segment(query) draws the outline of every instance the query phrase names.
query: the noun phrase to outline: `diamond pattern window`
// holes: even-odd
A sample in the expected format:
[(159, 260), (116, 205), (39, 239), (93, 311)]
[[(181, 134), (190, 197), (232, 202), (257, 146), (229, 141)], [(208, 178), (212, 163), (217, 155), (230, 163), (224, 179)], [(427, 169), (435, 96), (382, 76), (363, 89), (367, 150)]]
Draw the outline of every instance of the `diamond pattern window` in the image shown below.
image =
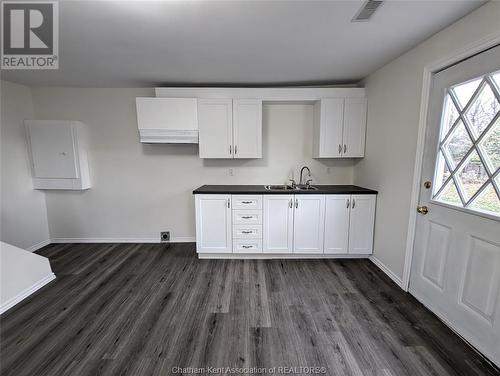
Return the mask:
[(445, 95), (440, 133), (439, 151), (435, 169), (435, 184), (433, 194), (433, 200), (455, 206), (465, 208), (471, 211), (484, 213), (500, 217), (500, 72), (494, 72), (448, 88)]

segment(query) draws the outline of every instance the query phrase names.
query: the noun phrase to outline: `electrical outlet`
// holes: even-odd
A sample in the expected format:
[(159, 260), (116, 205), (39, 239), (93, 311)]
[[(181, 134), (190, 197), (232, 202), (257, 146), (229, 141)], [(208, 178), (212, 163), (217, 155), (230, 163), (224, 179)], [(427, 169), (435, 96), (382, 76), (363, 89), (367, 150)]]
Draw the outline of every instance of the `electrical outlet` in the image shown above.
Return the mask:
[(229, 176), (234, 176), (234, 169), (233, 168), (229, 168)]
[(170, 231), (165, 231), (160, 233), (160, 241), (163, 242), (169, 242), (170, 240)]

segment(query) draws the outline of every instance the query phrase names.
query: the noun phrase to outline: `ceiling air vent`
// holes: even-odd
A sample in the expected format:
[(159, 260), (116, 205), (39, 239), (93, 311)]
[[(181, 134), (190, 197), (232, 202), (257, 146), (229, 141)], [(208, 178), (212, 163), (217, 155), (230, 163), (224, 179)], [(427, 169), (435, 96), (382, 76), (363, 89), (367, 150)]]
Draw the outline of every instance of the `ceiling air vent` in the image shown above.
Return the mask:
[(357, 13), (352, 20), (352, 22), (362, 22), (367, 21), (372, 17), (375, 12), (384, 2), (385, 1), (377, 0), (369, 0), (365, 2), (361, 8)]

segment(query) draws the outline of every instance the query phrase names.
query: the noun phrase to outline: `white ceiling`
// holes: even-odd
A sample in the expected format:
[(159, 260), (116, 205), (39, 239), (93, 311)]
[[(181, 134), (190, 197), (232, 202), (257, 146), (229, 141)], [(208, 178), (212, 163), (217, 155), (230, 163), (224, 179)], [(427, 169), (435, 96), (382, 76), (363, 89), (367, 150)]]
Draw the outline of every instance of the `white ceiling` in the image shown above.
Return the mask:
[(369, 22), (357, 23), (350, 22), (364, 1), (347, 1), (64, 1), (60, 1), (60, 67), (58, 71), (2, 71), (2, 79), (37, 86), (119, 87), (173, 85), (242, 85), (333, 84), (356, 82), (481, 5), (486, 1), (386, 1)]

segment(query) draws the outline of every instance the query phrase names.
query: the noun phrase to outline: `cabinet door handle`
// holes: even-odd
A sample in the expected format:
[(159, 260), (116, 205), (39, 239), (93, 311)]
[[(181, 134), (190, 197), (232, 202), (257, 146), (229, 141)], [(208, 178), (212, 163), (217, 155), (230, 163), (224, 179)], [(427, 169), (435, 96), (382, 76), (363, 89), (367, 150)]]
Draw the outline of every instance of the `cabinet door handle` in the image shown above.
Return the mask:
[(249, 231), (243, 230), (242, 233), (245, 234), (252, 234), (253, 232), (254, 231)]
[(348, 209), (350, 205), (350, 201), (348, 198), (347, 200), (346, 206)]
[(237, 152), (237, 145), (235, 145), (234, 148), (234, 153), (236, 156)]
[(290, 199), (289, 204), (289, 208), (292, 208), (293, 206), (293, 199)]
[(338, 153), (341, 154), (342, 150), (342, 146), (340, 143), (338, 146)]
[(246, 245), (242, 245), (242, 248), (247, 249), (253, 248), (251, 247), (253, 246)]
[(229, 149), (230, 155), (232, 155), (232, 147), (230, 144)]
[(344, 152), (345, 154), (347, 150), (347, 146), (345, 143), (344, 145)]
[(296, 199), (295, 206), (295, 208), (298, 208), (298, 199)]
[(252, 201), (242, 201), (242, 204), (252, 204)]
[(356, 208), (355, 207), (355, 200), (353, 197), (352, 202), (352, 209)]
[(249, 219), (253, 218), (253, 216), (242, 216), (242, 219)]
[(227, 199), (227, 208), (230, 208), (230, 201), (231, 200)]

